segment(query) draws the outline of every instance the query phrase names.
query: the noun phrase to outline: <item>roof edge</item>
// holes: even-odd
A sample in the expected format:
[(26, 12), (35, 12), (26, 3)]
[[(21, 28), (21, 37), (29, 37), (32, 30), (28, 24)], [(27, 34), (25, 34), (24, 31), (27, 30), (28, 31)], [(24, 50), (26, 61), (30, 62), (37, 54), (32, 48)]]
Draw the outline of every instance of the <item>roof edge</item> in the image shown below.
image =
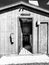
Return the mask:
[(19, 2), (12, 4), (2, 7), (0, 7), (0, 10), (4, 10), (4, 9), (16, 6), (22, 4), (22, 1), (19, 1)]
[(0, 11), (5, 9), (9, 9), (8, 8), (16, 6), (22, 4), (35, 9), (48, 13), (49, 13), (49, 10), (44, 9), (40, 7), (33, 5), (32, 4), (21, 1), (18, 2), (13, 4), (11, 4), (0, 8)]

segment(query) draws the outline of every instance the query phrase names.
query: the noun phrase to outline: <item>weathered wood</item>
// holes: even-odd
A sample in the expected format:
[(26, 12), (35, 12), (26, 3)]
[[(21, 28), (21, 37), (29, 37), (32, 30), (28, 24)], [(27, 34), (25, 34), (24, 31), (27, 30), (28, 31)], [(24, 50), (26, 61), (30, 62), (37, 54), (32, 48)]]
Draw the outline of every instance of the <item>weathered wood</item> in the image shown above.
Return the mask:
[[(21, 32), (20, 26), (18, 26), (18, 23), (19, 22), (18, 19), (19, 17), (22, 17), (21, 14), (22, 14), (22, 11), (19, 12), (19, 9), (16, 9), (17, 10), (9, 11), (9, 12), (5, 12), (5, 13), (0, 14), (0, 53), (1, 55), (9, 55), (9, 54), (13, 54), (14, 53), (14, 54), (17, 54), (18, 53), (18, 42), (20, 43), (21, 42), (23, 41), (19, 39), (21, 38), (21, 35), (20, 34)], [(32, 18), (33, 19), (32, 22), (33, 22), (32, 31), (33, 34), (32, 34), (32, 40), (33, 42), (32, 42), (33, 48), (32, 49), (33, 49), (33, 53), (35, 53), (36, 54), (37, 53), (37, 27), (36, 27), (36, 22), (38, 22), (40, 27), (40, 22), (49, 22), (49, 17), (46, 17), (46, 16), (40, 15), (36, 13), (30, 12), (31, 11), (23, 10), (23, 13), (29, 13), (30, 14), (30, 16), (22, 16), (27, 18), (28, 17), (28, 18)], [(11, 33), (14, 33), (14, 41), (15, 41), (13, 45), (10, 44), (10, 40), (9, 38)], [(49, 40), (48, 40), (48, 53), (49, 53)], [(49, 39), (49, 29), (48, 29), (48, 39)], [(43, 29), (46, 29), (46, 27), (41, 30), (43, 31)], [(20, 31), (18, 31), (18, 27)], [(40, 42), (40, 39), (39, 39), (39, 42)], [(47, 34), (47, 33), (44, 33)], [(20, 32), (18, 33), (18, 32)], [(47, 43), (47, 41), (46, 42)], [(39, 32), (40, 33), (40, 32)], [(39, 35), (40, 36), (40, 35)], [(44, 35), (45, 36), (45, 35)], [(20, 37), (19, 37), (20, 36)], [(44, 39), (43, 39), (44, 40)], [(18, 40), (19, 40), (19, 41)]]

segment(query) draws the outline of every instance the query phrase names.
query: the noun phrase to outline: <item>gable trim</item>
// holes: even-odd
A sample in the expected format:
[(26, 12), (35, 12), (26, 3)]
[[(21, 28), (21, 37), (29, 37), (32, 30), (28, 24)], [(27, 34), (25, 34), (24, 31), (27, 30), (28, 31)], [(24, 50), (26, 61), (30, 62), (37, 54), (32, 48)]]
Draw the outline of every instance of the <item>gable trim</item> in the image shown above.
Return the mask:
[[(24, 7), (26, 9), (28, 8), (32, 12), (34, 11), (36, 13), (36, 12), (39, 12), (39, 14), (44, 15), (49, 17), (49, 11), (45, 9), (39, 7), (34, 5), (33, 5), (21, 1), (20, 2), (3, 7), (0, 8), (0, 14), (1, 14), (1, 11), (3, 13), (5, 11), (5, 12), (10, 11), (18, 8), (18, 7), (20, 8), (21, 6)], [(38, 14), (38, 13), (37, 14)]]
[(43, 11), (49, 13), (49, 11), (40, 7), (36, 6), (32, 4), (27, 3), (20, 1), (21, 2), (17, 2), (17, 3), (6, 6), (0, 8), (0, 10), (4, 10), (4, 9), (16, 6), (22, 4), (35, 9)]

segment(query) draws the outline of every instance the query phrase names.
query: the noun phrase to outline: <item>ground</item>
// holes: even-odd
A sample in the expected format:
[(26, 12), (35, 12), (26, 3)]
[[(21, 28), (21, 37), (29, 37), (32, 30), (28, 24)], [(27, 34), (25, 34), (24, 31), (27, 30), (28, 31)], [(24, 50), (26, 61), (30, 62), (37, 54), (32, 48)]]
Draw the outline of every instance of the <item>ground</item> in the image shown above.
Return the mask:
[(20, 52), (18, 56), (18, 54), (16, 55), (17, 54), (12, 54), (8, 56), (9, 55), (5, 56), (2, 56), (0, 59), (0, 64), (8, 64), (15, 65), (13, 64), (23, 65), (27, 64), (28, 65), (35, 65), (33, 64), (37, 65), (41, 64), (39, 65), (46, 65), (44, 64), (49, 65), (49, 56), (45, 54), (33, 54), (24, 48), (23, 49), (22, 48)]

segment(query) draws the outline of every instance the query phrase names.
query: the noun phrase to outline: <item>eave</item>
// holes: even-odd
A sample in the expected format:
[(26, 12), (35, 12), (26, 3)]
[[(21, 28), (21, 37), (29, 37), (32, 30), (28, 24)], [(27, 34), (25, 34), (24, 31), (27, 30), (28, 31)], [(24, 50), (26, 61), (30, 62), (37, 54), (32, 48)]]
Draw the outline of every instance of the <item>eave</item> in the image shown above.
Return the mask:
[(4, 13), (5, 12), (11, 11), (16, 9), (22, 7), (25, 9), (30, 11), (41, 15), (48, 16), (49, 18), (49, 10), (44, 9), (40, 7), (33, 5), (30, 4), (25, 2), (19, 1), (21, 2), (19, 2), (6, 6), (0, 8), (0, 14)]

